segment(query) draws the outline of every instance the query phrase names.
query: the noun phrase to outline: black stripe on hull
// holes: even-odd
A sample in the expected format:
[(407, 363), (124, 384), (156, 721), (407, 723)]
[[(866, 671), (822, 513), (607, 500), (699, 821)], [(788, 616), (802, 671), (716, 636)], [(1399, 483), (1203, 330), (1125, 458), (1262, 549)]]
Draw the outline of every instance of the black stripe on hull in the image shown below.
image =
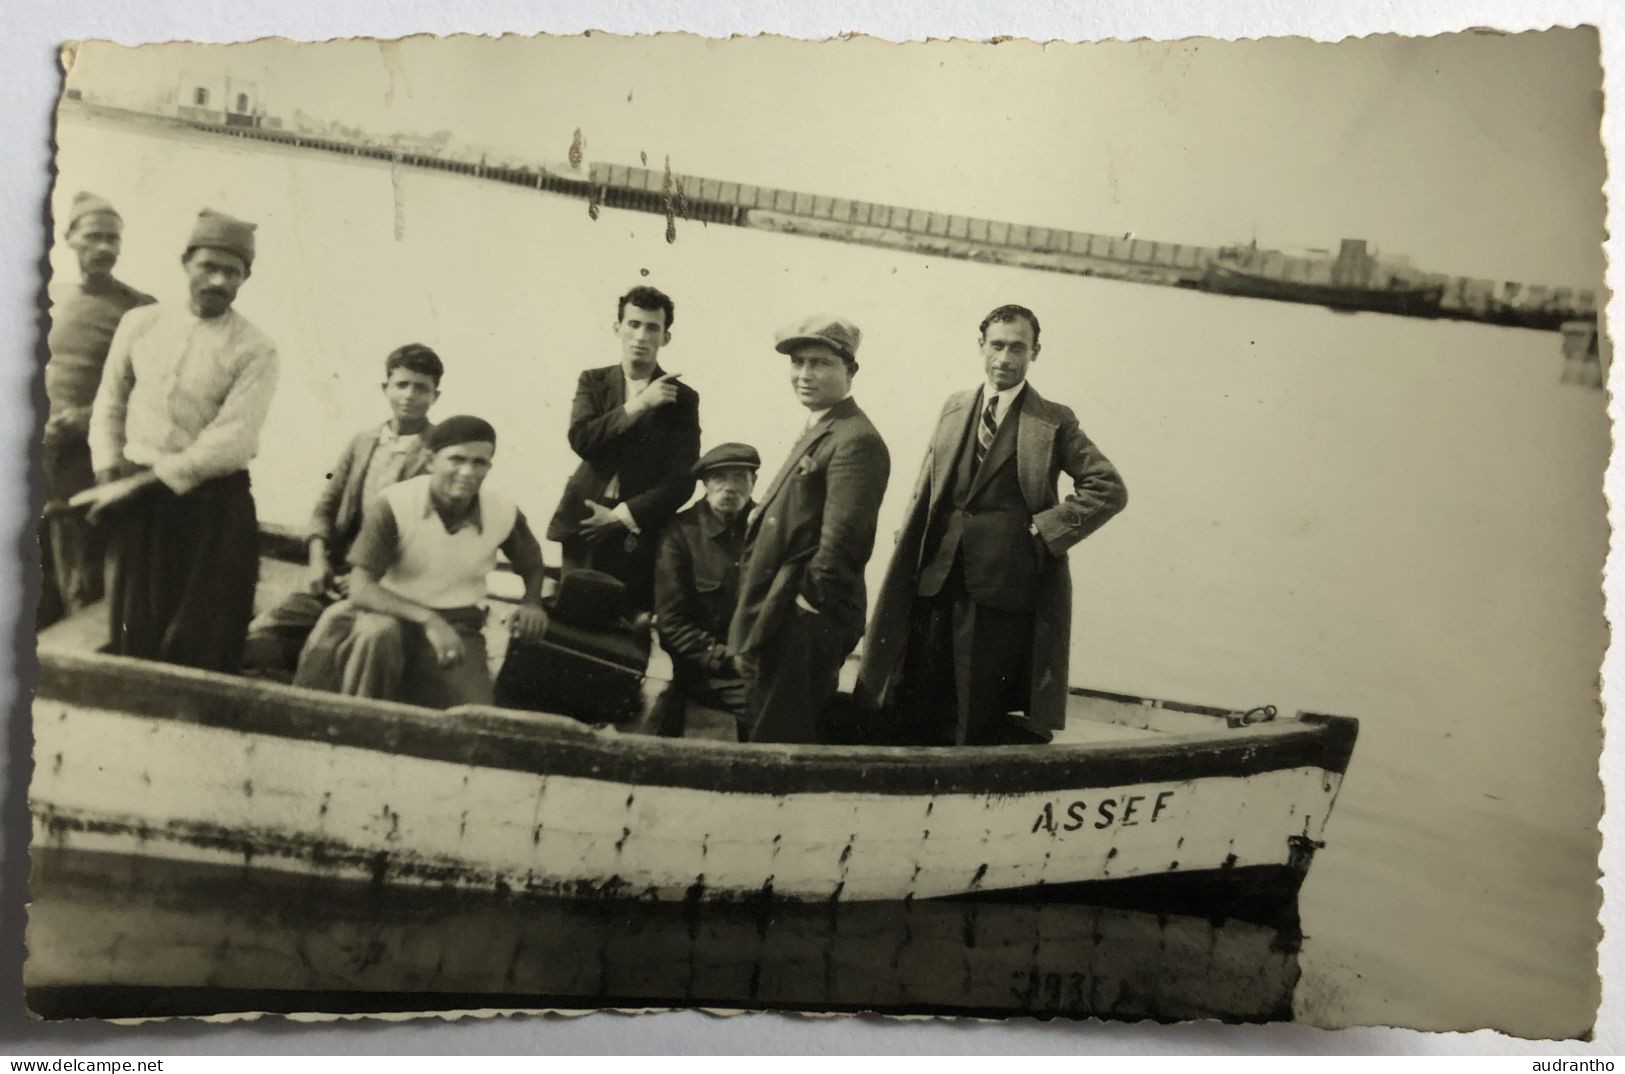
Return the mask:
[[(431, 1011), (478, 1008), (722, 1007), (1004, 1016), (1273, 1020), (1289, 1017), (1299, 972), (1296, 916), (1288, 927), (1173, 913), (1171, 907), (1198, 888), (1168, 889), (1157, 902), (1151, 885), (1096, 884), (1024, 900), (1015, 892), (972, 898), (840, 904), (757, 899), (735, 903), (518, 897), (391, 887), (123, 855), (48, 850), (35, 858), (29, 931), (28, 1004), (43, 1018), (140, 1017), (244, 1011)], [(1263, 879), (1237, 869), (1228, 878), (1190, 877), (1207, 890), (1237, 893)], [(1085, 894), (1122, 905), (1083, 905), (1056, 900)], [(1292, 885), (1271, 878), (1276, 894)]]
[(1073, 745), (953, 748), (747, 746), (600, 733), (569, 720), (487, 708), (467, 708), (451, 713), (309, 691), (117, 657), (43, 653), (35, 712), (36, 728), (52, 718), (52, 701), (267, 736), (325, 743), (478, 767), (603, 780), (618, 783), (759, 794), (852, 793), (895, 795), (1004, 794), (1075, 790), (1248, 775), (1305, 767), (1340, 773), (1346, 769), (1357, 734), (1357, 720), (1316, 715), (1200, 736)]

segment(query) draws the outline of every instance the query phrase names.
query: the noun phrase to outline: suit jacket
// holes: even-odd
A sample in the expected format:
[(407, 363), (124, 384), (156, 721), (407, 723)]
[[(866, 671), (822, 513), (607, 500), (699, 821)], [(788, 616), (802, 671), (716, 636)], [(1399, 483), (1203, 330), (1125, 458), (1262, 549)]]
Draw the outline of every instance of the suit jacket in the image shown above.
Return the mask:
[[(548, 540), (563, 541), (574, 536), (589, 513), (584, 501), (600, 500), (612, 477), (619, 475), (620, 501), (626, 503), (639, 528), (652, 538), (691, 497), (696, 486), (690, 469), (699, 457), (700, 435), (697, 392), (678, 381), (676, 401), (633, 420), (625, 414), (626, 380), (620, 364), (584, 371), (579, 377), (568, 433), (569, 444), (582, 461), (568, 482), (546, 533)], [(657, 364), (651, 379), (665, 375)]]
[(730, 648), (741, 654), (758, 650), (799, 598), (846, 629), (854, 640), (862, 634), (867, 604), (863, 572), (874, 546), (877, 516), (889, 478), (890, 460), (883, 438), (850, 397), (835, 406), (800, 437), (751, 516), (738, 605), (730, 629)]
[(1036, 603), (1039, 578), (1050, 556), (1030, 534), (1033, 513), (1026, 500), (1017, 471), (1017, 441), (1031, 390), (1022, 390), (997, 430), (980, 469), (974, 466), (974, 452), (982, 401), (977, 398), (951, 458), (940, 505), (928, 521), (919, 574), (919, 596), (937, 596), (957, 560), (968, 596), (979, 605), (1018, 613), (1031, 611)]
[[(1005, 421), (1019, 421), (1014, 438), (1016, 479), (1030, 518), (1022, 527), (1021, 555), (1033, 555), (1032, 540), (1024, 531), (1032, 524), (1049, 559), (1040, 565), (1034, 602), (1029, 718), (1039, 726), (1058, 730), (1065, 724), (1071, 616), (1071, 587), (1066, 552), (1127, 506), (1126, 486), (1114, 466), (1084, 433), (1070, 408), (1044, 400), (1030, 383), (1022, 394), (1020, 411)], [(928, 534), (936, 530), (943, 512), (953, 510), (954, 470), (958, 452), (977, 417), (978, 388), (949, 396), (926, 454), (869, 629), (858, 686), (859, 701), (873, 708), (886, 705), (901, 670)], [(1057, 481), (1063, 473), (1072, 479), (1073, 489), (1065, 498), (1057, 495)]]
[[(309, 539), (321, 538), (326, 545), (329, 562), (337, 572), (348, 571), (347, 550), (359, 531), (363, 512), (364, 481), (371, 458), (379, 443), (381, 426), (375, 425), (356, 434), (342, 452), (317, 501), (309, 523)], [(420, 435), (419, 445), (412, 458), (405, 461), (400, 476), (403, 481), (426, 472), (432, 455), (426, 446), (434, 424), (427, 424)]]

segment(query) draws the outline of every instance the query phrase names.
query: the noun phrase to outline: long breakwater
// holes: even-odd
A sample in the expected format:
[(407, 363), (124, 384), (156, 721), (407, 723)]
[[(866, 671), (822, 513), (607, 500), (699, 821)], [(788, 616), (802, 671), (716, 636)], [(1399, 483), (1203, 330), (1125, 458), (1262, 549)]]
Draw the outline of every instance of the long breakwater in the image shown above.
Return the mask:
[[(1210, 266), (1238, 252), (1206, 246), (1017, 223), (698, 176), (634, 165), (576, 162), (560, 167), (487, 163), (440, 150), (339, 139), (262, 123), (238, 123), (137, 113), (74, 102), (93, 111), (156, 120), (212, 134), (387, 162), (395, 166), (444, 171), (581, 199), (594, 217), (604, 207), (664, 215), (668, 241), (675, 241), (679, 221), (758, 228), (793, 235), (897, 249), (920, 254), (1156, 285), (1215, 290)], [(1437, 300), (1400, 312), (1556, 331), (1566, 322), (1597, 319), (1596, 291), (1414, 271), (1407, 282), (1437, 292)], [(1246, 250), (1241, 253), (1250, 271), (1285, 294), (1259, 296), (1318, 303), (1305, 285), (1302, 297), (1291, 298), (1295, 284), (1308, 284), (1321, 263), (1275, 251)], [(1357, 300), (1337, 303), (1342, 308), (1362, 308)], [(1364, 308), (1396, 313), (1377, 302)]]

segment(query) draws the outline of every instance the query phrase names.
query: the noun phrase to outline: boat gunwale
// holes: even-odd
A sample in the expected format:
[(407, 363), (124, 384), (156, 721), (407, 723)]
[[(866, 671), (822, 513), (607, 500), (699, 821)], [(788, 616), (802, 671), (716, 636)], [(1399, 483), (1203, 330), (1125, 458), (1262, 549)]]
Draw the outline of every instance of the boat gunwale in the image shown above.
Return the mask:
[(1026, 746), (936, 747), (787, 745), (659, 738), (592, 727), (567, 717), (471, 705), (442, 712), (399, 703), (339, 695), (111, 655), (41, 652), (36, 703), (58, 702), (269, 737), (315, 742), (541, 776), (575, 776), (618, 783), (746, 793), (857, 793), (891, 795), (973, 793), (1004, 795), (1241, 776), (1289, 768), (1312, 767), (1341, 774), (1352, 752), (1359, 722), (1349, 717), (1304, 713), (1296, 719), (1145, 739)]

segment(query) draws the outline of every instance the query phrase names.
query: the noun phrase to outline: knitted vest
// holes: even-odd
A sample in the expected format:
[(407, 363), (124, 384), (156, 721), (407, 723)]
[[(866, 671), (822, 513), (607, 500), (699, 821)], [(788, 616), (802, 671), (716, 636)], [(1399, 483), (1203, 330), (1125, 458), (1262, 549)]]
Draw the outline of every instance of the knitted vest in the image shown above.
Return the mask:
[(517, 518), (517, 506), (499, 494), (483, 488), (478, 496), (483, 525), (464, 524), (456, 533), (449, 533), (429, 502), (430, 476), (422, 475), (388, 487), (381, 494), (394, 513), (399, 537), (398, 558), (380, 580), (382, 586), (397, 595), (436, 610), (469, 607), (487, 598), (486, 577), (496, 566), (498, 548), (509, 538)]

